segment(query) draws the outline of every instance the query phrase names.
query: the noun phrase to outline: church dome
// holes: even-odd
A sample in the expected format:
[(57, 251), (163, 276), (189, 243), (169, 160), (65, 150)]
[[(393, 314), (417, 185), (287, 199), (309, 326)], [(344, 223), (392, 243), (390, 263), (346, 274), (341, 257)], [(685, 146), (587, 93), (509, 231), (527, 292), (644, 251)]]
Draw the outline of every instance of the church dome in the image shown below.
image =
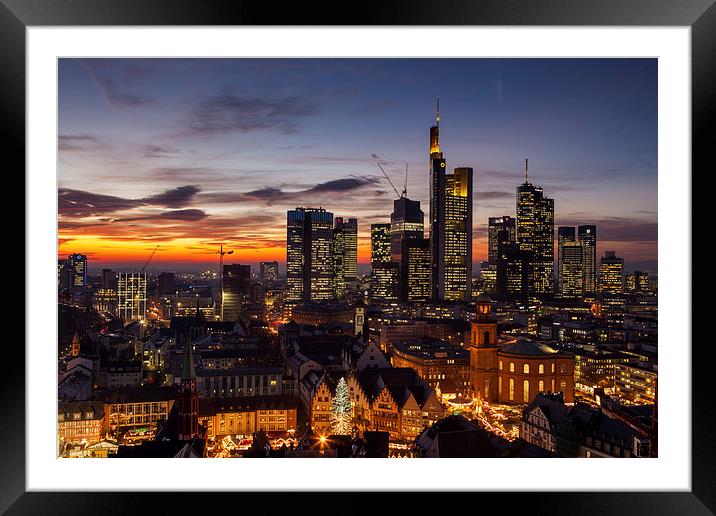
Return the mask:
[(525, 338), (521, 338), (515, 343), (504, 346), (500, 349), (500, 353), (515, 355), (544, 356), (553, 355), (559, 352), (543, 343), (536, 342)]

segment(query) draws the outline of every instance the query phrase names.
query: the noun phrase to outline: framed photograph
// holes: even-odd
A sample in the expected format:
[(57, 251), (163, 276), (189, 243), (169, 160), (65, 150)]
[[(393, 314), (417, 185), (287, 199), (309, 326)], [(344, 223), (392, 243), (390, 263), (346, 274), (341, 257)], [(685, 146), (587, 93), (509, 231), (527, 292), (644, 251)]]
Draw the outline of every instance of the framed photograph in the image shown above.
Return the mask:
[[(514, 510), (580, 512), (711, 514), (716, 508), (711, 404), (698, 402), (708, 390), (708, 348), (693, 345), (691, 289), (691, 177), (694, 160), (705, 159), (714, 110), (716, 9), (712, 1), (567, 4), (561, 1), (377, 5), (342, 19), (329, 11), (279, 10), (241, 3), (40, 1), (4, 0), (0, 9), (6, 139), (26, 172), (26, 353), (16, 355), (4, 378), (6, 449), (0, 505), (11, 514), (53, 514), (61, 504), (79, 513), (125, 513), (152, 501), (178, 510), (199, 509), (213, 492), (314, 491), (479, 491), (495, 498), (512, 490)], [(181, 490), (198, 492), (194, 500), (172, 496)]]

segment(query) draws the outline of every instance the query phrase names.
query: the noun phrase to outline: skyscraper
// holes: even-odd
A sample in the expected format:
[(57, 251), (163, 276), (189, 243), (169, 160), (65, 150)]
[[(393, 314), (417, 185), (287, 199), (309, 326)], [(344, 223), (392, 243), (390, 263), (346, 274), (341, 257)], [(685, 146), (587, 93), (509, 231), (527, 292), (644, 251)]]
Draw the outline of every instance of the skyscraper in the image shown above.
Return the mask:
[(623, 284), (624, 262), (623, 258), (617, 257), (614, 251), (605, 251), (605, 255), (600, 259), (599, 286), (600, 293), (615, 294), (619, 294), (623, 293)]
[(72, 270), (66, 259), (58, 259), (57, 280), (57, 284), (58, 288), (63, 289), (71, 289), (73, 281), (73, 277)]
[(503, 300), (518, 301), (524, 303), (528, 302), (530, 276), (529, 275), (532, 268), (533, 257), (534, 252), (522, 249), (518, 243), (510, 242), (506, 239), (500, 239), (498, 247), (498, 255), (496, 267), (496, 290), (498, 299)]
[(322, 208), (304, 208), (300, 207), (287, 212), (287, 282), (288, 286), (287, 299), (291, 301), (333, 299), (335, 295), (334, 286), (333, 223), (333, 214)]
[(578, 227), (578, 238), (583, 248), (584, 274), (584, 293), (591, 294), (595, 293), (597, 284), (596, 280), (597, 258), (597, 231), (595, 225), (583, 225)]
[(172, 272), (163, 272), (159, 274), (159, 286), (158, 290), (159, 296), (170, 297), (176, 294), (175, 286), (175, 274)]
[(432, 270), (431, 263), (430, 240), (423, 238), (417, 238), (415, 239), (404, 239), (402, 242), (401, 261), (400, 272), (401, 276), (400, 287), (401, 285), (400, 297), (401, 301), (408, 302), (422, 302), (431, 298), (431, 282)]
[(506, 237), (508, 242), (515, 242), (516, 240), (515, 219), (509, 216), (504, 216), (500, 217), (488, 217), (488, 262), (491, 264), (497, 264), (498, 248), (498, 236), (502, 230), (506, 230), (508, 232), (502, 234), (502, 238)]
[(146, 313), (147, 291), (147, 284), (146, 273), (120, 273), (118, 280), (118, 305), (117, 309), (119, 317), (126, 321), (135, 320), (144, 320)]
[(72, 279), (71, 288), (87, 288), (87, 259), (86, 255), (78, 254), (69, 255), (66, 263), (71, 271)]
[(351, 282), (357, 280), (357, 254), (358, 232), (358, 223), (356, 218), (349, 218), (343, 221), (344, 245), (344, 273), (346, 282)]
[(346, 238), (343, 221), (343, 217), (336, 217), (333, 232), (333, 251), (334, 273), (334, 289), (336, 298), (342, 298), (346, 293), (346, 276), (345, 272), (346, 244)]
[(516, 194), (516, 239), (521, 249), (532, 253), (532, 260), (528, 274), (528, 291), (530, 296), (540, 296), (552, 294), (554, 289), (554, 203), (553, 199), (545, 197), (541, 187), (536, 187), (528, 182), (528, 175), (527, 160), (525, 160), (525, 182), (517, 187)]
[(420, 202), (411, 200), (406, 197), (402, 197), (394, 201), (394, 209), (391, 215), (391, 227), (390, 231), (391, 245), (391, 260), (399, 265), (400, 282), (399, 295), (401, 301), (425, 301), (431, 297), (432, 268), (430, 258), (430, 241), (424, 238), (424, 214), (420, 207)]
[(557, 291), (561, 294), (565, 294), (564, 287), (565, 276), (564, 275), (564, 250), (565, 244), (569, 243), (573, 244), (577, 242), (575, 228), (563, 226), (557, 229), (558, 250), (557, 269)]
[(385, 303), (390, 303), (398, 301), (399, 271), (399, 264), (395, 262), (391, 261), (391, 224), (371, 224), (371, 301), (378, 304)]
[(583, 248), (580, 242), (572, 240), (563, 242), (559, 248), (560, 257), (559, 270), (558, 274), (559, 292), (564, 296), (580, 296), (584, 294), (584, 255)]
[(391, 261), (391, 224), (387, 223), (377, 223), (371, 225), (371, 264), (382, 263), (387, 263)]
[(430, 174), (430, 232), (432, 296), (437, 299), (446, 300), (471, 300), (472, 275), (472, 202), (473, 190), (472, 183), (473, 169), (468, 167), (455, 168), (452, 174), (446, 173), (446, 162), (440, 149), (439, 134), (440, 113), (438, 98), (436, 124), (430, 128), (429, 170)]
[(251, 279), (251, 269), (250, 265), (231, 264), (227, 265), (223, 265), (222, 284), (222, 302), (221, 313), (222, 321), (236, 321), (240, 316), (243, 302), (250, 293)]
[(272, 261), (270, 262), (260, 262), (260, 283), (265, 284), (270, 283), (276, 281), (278, 278), (279, 266), (277, 261)]

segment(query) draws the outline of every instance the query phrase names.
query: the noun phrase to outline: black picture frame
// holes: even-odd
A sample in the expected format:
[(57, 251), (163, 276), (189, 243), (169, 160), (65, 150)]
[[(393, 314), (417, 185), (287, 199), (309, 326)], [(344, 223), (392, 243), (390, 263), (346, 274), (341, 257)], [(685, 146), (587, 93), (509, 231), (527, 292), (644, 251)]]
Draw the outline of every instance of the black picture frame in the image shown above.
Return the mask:
[[(16, 159), (16, 170), (25, 170), (25, 29), (30, 26), (177, 25), (544, 25), (691, 26), (692, 74), (692, 149), (693, 171), (708, 158), (713, 146), (712, 128), (716, 111), (716, 0), (527, 0), (451, 1), (421, 0), (347, 4), (296, 3), (284, 6), (235, 0), (0, 0), (0, 60), (2, 129), (6, 147)], [(13, 352), (11, 365), (4, 368), (0, 392), (3, 415), (0, 431), (3, 453), (0, 463), (0, 509), (11, 514), (44, 514), (48, 513), (99, 514), (144, 513), (154, 507), (167, 512), (188, 512), (192, 509), (208, 510), (207, 502), (218, 508), (235, 494), (209, 494), (193, 496), (188, 493), (25, 493), (25, 354)], [(713, 402), (697, 403), (697, 393), (710, 391), (709, 346), (692, 346), (692, 492), (657, 492), (511, 493), (507, 496), (509, 512), (605, 514), (713, 514), (716, 510), (716, 463)], [(505, 504), (505, 493), (481, 493), (479, 505)], [(399, 500), (404, 510), (423, 502), (424, 496), (415, 494)], [(289, 501), (290, 494), (271, 494), (271, 504)]]

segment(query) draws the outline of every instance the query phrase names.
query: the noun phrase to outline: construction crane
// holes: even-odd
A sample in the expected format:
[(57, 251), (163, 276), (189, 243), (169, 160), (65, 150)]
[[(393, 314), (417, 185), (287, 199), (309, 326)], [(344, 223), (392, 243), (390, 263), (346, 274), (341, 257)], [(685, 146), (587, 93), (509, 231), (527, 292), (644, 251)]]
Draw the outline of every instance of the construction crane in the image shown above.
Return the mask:
[(407, 197), (407, 186), (408, 168), (408, 164), (406, 161), (406, 172), (405, 181), (402, 193), (399, 193), (397, 189), (391, 180), (379, 161), (376, 161), (376, 165), (378, 166), (400, 200), (401, 199)]
[(229, 251), (224, 251), (223, 248), (223, 244), (220, 245), (220, 250), (216, 253), (220, 255), (219, 264), (219, 275), (221, 283), (222, 287), (223, 285), (223, 259), (224, 255), (228, 255), (233, 254), (233, 250)]
[(143, 273), (151, 260), (153, 258), (159, 247), (159, 245), (157, 245), (152, 252), (149, 257), (144, 264), (140, 272)]

